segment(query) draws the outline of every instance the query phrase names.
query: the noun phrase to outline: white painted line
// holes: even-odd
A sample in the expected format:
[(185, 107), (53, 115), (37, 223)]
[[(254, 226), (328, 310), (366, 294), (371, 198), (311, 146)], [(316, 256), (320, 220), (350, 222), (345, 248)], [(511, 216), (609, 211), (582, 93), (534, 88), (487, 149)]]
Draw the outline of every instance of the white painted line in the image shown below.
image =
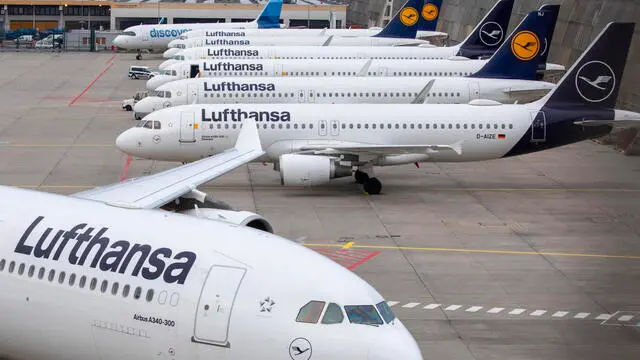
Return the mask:
[(420, 303), (412, 302), (410, 303), (408, 303), (402, 306), (404, 308), (413, 308), (417, 306), (418, 305), (420, 305)]
[(600, 314), (597, 318), (596, 316), (596, 320), (608, 320), (613, 316), (610, 314)]
[(540, 316), (546, 313), (548, 311), (544, 310), (536, 310), (534, 311), (528, 315), (532, 316)]
[(445, 310), (450, 311), (455, 311), (461, 308), (463, 306), (461, 305), (451, 305), (446, 308), (445, 309)]
[(482, 306), (472, 306), (465, 310), (467, 312), (476, 312), (483, 308)]
[(514, 315), (519, 315), (525, 312), (527, 310), (525, 309), (515, 309), (511, 311), (507, 314)]
[(441, 304), (429, 304), (425, 306), (424, 305), (424, 309), (431, 310), (438, 308)]
[(388, 306), (391, 307), (398, 304), (400, 302), (396, 301), (387, 301)]
[(569, 313), (565, 311), (558, 311), (556, 312), (551, 316), (554, 317), (563, 317), (567, 315)]
[(634, 316), (632, 315), (626, 315), (619, 317), (617, 320), (621, 322), (627, 322), (631, 320)]
[(500, 308), (496, 307), (497, 308), (493, 308), (487, 311), (488, 313), (495, 314), (499, 313), (504, 310), (504, 308)]
[(579, 319), (583, 319), (589, 316), (590, 314), (591, 313), (586, 313), (582, 312), (577, 314), (573, 317)]

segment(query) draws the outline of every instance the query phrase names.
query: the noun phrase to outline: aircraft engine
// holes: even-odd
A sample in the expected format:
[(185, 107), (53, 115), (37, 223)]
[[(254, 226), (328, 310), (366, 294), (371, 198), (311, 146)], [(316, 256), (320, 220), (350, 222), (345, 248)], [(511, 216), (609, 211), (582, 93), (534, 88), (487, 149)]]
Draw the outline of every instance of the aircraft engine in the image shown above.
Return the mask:
[(209, 208), (198, 208), (196, 209), (191, 209), (179, 212), (180, 213), (201, 218), (231, 223), (236, 225), (245, 226), (271, 233), (274, 232), (271, 224), (261, 216), (252, 212), (228, 210)]
[(281, 177), (281, 183), (286, 186), (312, 186), (320, 184), (327, 183), (330, 179), (351, 176), (352, 174), (352, 167), (339, 164), (336, 160), (327, 156), (288, 154), (280, 155), (279, 162), (279, 169)]

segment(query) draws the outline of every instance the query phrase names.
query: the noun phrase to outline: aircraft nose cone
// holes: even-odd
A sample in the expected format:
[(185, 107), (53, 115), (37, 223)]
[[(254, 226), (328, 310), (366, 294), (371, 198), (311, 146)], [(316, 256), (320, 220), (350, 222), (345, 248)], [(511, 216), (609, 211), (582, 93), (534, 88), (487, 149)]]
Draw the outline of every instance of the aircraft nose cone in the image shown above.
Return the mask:
[(141, 100), (133, 106), (134, 116), (136, 119), (140, 119), (147, 115), (156, 110), (156, 106), (154, 106), (156, 101), (148, 97)]
[(424, 360), (420, 349), (414, 338), (401, 322), (394, 324), (390, 332), (386, 332), (381, 338), (374, 342), (369, 353), (368, 360)]
[(168, 67), (177, 61), (174, 59), (169, 59), (167, 60), (166, 60), (159, 65), (159, 69), (162, 70), (166, 69)]
[(148, 90), (154, 90), (158, 88), (160, 86), (164, 84), (165, 84), (178, 79), (176, 77), (169, 75), (157, 75), (147, 81), (146, 86)]
[(163, 58), (170, 59), (180, 51), (180, 49), (176, 48), (168, 48), (163, 54)]
[(118, 47), (121, 47), (123, 45), (124, 41), (122, 36), (121, 35), (117, 35), (112, 42), (112, 44)]
[(138, 152), (141, 145), (138, 141), (134, 129), (129, 129), (119, 135), (116, 140), (116, 147), (123, 152), (129, 155), (138, 155)]

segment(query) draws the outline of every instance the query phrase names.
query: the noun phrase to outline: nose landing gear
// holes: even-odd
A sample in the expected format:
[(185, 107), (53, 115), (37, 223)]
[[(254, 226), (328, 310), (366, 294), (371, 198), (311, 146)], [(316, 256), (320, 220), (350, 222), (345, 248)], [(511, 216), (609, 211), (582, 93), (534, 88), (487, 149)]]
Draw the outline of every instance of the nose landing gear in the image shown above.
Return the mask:
[(140, 60), (142, 59), (142, 55), (141, 50), (139, 50), (137, 51), (136, 60)]

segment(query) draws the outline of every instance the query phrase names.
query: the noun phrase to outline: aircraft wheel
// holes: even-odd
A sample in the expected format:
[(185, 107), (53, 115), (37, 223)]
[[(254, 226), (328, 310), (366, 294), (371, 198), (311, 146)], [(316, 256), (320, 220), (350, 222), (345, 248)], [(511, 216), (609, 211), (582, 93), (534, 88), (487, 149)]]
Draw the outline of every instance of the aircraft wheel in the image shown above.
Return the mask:
[(358, 184), (364, 184), (368, 179), (369, 181), (369, 175), (366, 173), (359, 170), (357, 170), (354, 174), (355, 182)]
[(126, 105), (125, 108), (126, 111), (132, 111), (132, 109), (131, 105)]
[(141, 60), (142, 58), (141, 54), (137, 54), (136, 56), (136, 60)]
[(370, 178), (364, 182), (364, 188), (365, 192), (371, 195), (376, 195), (380, 194), (382, 188), (382, 184), (381, 183), (377, 178), (373, 177), (374, 178)]

